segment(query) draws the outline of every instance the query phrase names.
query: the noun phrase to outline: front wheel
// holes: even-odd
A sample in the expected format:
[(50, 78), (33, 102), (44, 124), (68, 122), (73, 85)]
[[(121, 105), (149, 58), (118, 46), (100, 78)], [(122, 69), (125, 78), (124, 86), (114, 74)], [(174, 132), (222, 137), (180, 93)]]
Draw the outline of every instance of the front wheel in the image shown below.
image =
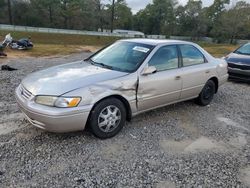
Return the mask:
[(102, 101), (95, 106), (91, 113), (90, 118), (88, 123), (93, 134), (99, 138), (104, 139), (110, 138), (118, 134), (125, 124), (126, 120), (126, 110), (123, 103), (119, 100), (115, 98), (109, 98)]
[(216, 89), (216, 87), (214, 81), (210, 80), (205, 84), (205, 85), (199, 96), (196, 100), (197, 104), (201, 105), (202, 106), (206, 106), (210, 104), (213, 99)]

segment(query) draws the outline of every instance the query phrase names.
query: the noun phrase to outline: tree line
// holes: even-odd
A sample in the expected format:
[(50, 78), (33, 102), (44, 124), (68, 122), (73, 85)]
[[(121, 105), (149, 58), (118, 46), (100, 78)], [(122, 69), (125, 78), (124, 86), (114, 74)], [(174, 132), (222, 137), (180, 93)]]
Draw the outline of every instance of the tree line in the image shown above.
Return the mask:
[(146, 7), (135, 14), (132, 13), (131, 8), (127, 5), (126, 0), (110, 0), (109, 4), (99, 0), (0, 0), (0, 23), (19, 25), (42, 27), (73, 29), (86, 30), (105, 30), (122, 29), (143, 31), (146, 34), (166, 35), (167, 37), (171, 35), (184, 36), (190, 36), (194, 39), (201, 37), (213, 37), (219, 42), (224, 42), (230, 40), (231, 44), (236, 39), (250, 39), (250, 5), (244, 1), (239, 1), (233, 5), (230, 4), (230, 0), (215, 0), (211, 6), (207, 7), (203, 7), (201, 0), (189, 0), (185, 6), (179, 5), (177, 0), (153, 0), (153, 3), (147, 5)]

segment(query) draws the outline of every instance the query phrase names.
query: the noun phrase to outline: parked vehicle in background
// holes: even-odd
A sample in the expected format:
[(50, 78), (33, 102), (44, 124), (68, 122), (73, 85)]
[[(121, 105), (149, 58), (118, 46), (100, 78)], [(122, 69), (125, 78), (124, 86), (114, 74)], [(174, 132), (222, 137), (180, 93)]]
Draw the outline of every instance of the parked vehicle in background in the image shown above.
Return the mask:
[(118, 34), (127, 35), (131, 37), (144, 38), (145, 38), (145, 34), (139, 31), (125, 30), (120, 29), (116, 29), (112, 32), (115, 34)]
[(131, 39), (129, 40), (120, 40), (96, 53), (83, 61), (73, 63), (54, 67), (31, 74), (24, 79), (16, 90), (16, 99), (21, 109), (26, 115), (28, 119), (33, 125), (42, 129), (54, 132), (64, 132), (84, 130), (85, 126), (88, 125), (94, 134), (100, 138), (109, 138), (115, 136), (122, 128), (125, 124), (126, 120), (130, 120), (134, 116), (147, 111), (164, 106), (186, 100), (195, 99), (197, 103), (203, 106), (209, 105), (219, 87), (227, 81), (228, 77), (226, 60), (220, 59), (216, 59), (199, 46), (190, 42), (167, 40)]
[(225, 60), (227, 61), (228, 65), (229, 78), (243, 81), (250, 81), (250, 43), (248, 43), (243, 45), (233, 52), (226, 57)]

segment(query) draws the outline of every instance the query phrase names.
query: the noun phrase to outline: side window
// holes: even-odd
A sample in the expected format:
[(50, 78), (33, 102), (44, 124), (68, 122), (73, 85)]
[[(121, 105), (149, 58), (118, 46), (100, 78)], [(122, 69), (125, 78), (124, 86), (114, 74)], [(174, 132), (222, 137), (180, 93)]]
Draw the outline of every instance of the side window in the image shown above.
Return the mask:
[(179, 63), (178, 56), (177, 47), (173, 45), (174, 46), (165, 46), (160, 48), (153, 56), (149, 62), (149, 66), (155, 66), (157, 70), (158, 71), (162, 71), (167, 70), (174, 69), (178, 68), (178, 61)]
[(180, 49), (182, 56), (183, 61), (183, 65), (184, 67), (194, 65), (205, 63), (205, 60), (203, 55), (198, 49), (191, 45), (180, 45)]

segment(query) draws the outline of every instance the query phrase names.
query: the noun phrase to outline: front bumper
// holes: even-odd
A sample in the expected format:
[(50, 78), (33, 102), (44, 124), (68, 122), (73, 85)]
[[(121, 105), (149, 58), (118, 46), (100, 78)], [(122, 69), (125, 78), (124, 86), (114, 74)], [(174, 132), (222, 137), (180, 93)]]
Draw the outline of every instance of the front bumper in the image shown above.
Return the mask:
[(246, 81), (250, 81), (250, 70), (246, 70), (235, 68), (228, 67), (229, 77), (229, 79), (232, 79)]
[(66, 108), (68, 109), (60, 108), (50, 107), (37, 104), (34, 101), (34, 97), (31, 97), (27, 99), (27, 97), (23, 95), (20, 88), (22, 86), (20, 86), (16, 89), (15, 94), (16, 100), (21, 110), (26, 116), (30, 123), (39, 128), (45, 130), (52, 132), (59, 132), (57, 133), (70, 132), (84, 130), (86, 124), (88, 119), (89, 114), (91, 110), (92, 106), (84, 106), (73, 108)]

